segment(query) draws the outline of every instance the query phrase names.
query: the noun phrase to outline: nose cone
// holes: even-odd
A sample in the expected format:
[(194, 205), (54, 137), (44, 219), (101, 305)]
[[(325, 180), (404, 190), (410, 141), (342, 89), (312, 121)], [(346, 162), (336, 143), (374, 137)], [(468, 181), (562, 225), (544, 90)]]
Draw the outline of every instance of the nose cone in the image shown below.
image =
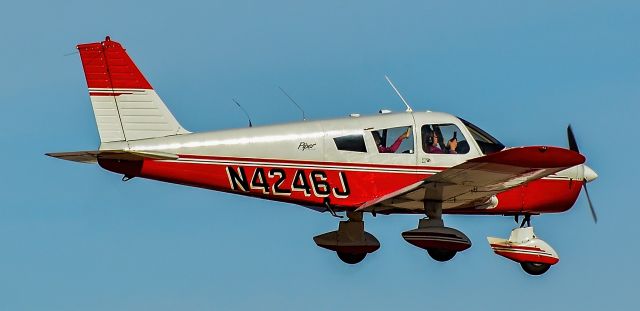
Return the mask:
[(590, 182), (594, 180), (598, 177), (598, 174), (592, 169), (586, 165), (584, 165), (584, 179), (588, 182)]

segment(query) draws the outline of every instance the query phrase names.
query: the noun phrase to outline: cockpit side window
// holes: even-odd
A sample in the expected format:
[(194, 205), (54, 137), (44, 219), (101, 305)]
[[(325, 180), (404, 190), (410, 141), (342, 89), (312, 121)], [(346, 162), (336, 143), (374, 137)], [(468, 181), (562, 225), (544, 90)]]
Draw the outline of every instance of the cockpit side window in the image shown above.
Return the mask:
[(464, 136), (456, 125), (452, 124), (427, 124), (422, 126), (421, 130), (422, 140), (422, 148), (425, 153), (436, 154), (466, 154), (470, 150), (469, 145)]
[(486, 155), (497, 152), (502, 150), (506, 147), (495, 138), (486, 132), (475, 125), (461, 118), (459, 118), (464, 124), (467, 128), (480, 148), (482, 152)]
[(346, 151), (361, 152), (367, 152), (363, 136), (361, 133), (356, 135), (348, 135), (334, 138), (334, 141), (338, 150)]
[(399, 154), (401, 153), (410, 154), (414, 153), (414, 143), (412, 126), (407, 126), (405, 127), (397, 127), (371, 131), (376, 146), (379, 153)]

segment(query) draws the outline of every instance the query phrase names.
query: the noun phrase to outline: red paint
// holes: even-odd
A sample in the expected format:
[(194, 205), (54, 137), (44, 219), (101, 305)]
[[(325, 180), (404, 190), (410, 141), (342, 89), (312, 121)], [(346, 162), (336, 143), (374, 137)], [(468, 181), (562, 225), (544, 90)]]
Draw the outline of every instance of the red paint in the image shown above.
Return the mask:
[(236, 162), (240, 161), (245, 162), (264, 162), (276, 164), (290, 164), (315, 165), (349, 167), (385, 168), (392, 169), (409, 169), (416, 170), (420, 169), (429, 170), (436, 170), (441, 171), (449, 167), (422, 166), (408, 165), (380, 164), (368, 163), (355, 163), (337, 162), (323, 161), (301, 160), (263, 159), (265, 158), (235, 157), (199, 155), (191, 155), (179, 154), (180, 159), (195, 159), (225, 161), (231, 161)]
[[(197, 163), (164, 162), (145, 159), (139, 176), (142, 177), (174, 183), (251, 196), (306, 205), (318, 206), (323, 205), (323, 198), (314, 195), (306, 196), (302, 191), (292, 191), (290, 196), (280, 196), (272, 194), (273, 186), (269, 194), (265, 194), (259, 189), (252, 189), (248, 192), (232, 190), (226, 168), (231, 167), (237, 170), (238, 164), (231, 165), (214, 163), (209, 164)], [(418, 175), (393, 172), (370, 172), (348, 171), (344, 172), (351, 194), (345, 198), (340, 198), (333, 195), (329, 196), (332, 205), (353, 209), (372, 199), (410, 185), (420, 180)], [(283, 167), (274, 163), (274, 165), (241, 165), (247, 174), (247, 179), (251, 179), (252, 173), (257, 167), (261, 167), (265, 171), (274, 168), (279, 168), (286, 172), (286, 178), (283, 184), (286, 188), (291, 189), (291, 184), (296, 171), (304, 170), (307, 179), (312, 170), (324, 171), (327, 175), (327, 182), (333, 187), (341, 187), (339, 176), (340, 170), (310, 169)], [(278, 179), (269, 177), (269, 182), (272, 186)]]
[(152, 87), (120, 44), (107, 38), (105, 41), (85, 44), (81, 44), (77, 46), (81, 58), (87, 84), (89, 88), (122, 88), (145, 89), (152, 89)]
[(537, 146), (522, 147), (512, 148), (485, 156), (469, 160), (468, 162), (493, 163), (501, 165), (505, 165), (529, 168), (553, 168), (570, 167), (581, 164), (585, 162), (585, 157), (578, 153), (567, 149), (557, 147)]
[[(232, 190), (226, 169), (228, 166), (235, 169), (239, 166), (245, 167), (248, 180), (255, 168), (261, 167), (266, 171), (273, 168), (280, 168), (285, 171), (287, 177), (284, 183), (289, 189), (296, 170), (304, 170), (307, 178), (312, 169), (327, 172), (327, 180), (332, 186), (338, 186), (340, 182), (338, 172), (342, 171), (347, 178), (351, 192), (348, 198), (338, 198), (330, 195), (331, 204), (342, 209), (354, 209), (362, 204), (403, 188), (431, 176), (427, 173), (411, 173), (411, 170), (429, 169), (439, 172), (447, 167), (423, 167), (404, 165), (329, 162), (317, 161), (249, 158), (189, 155), (180, 155), (180, 159), (223, 161), (230, 163), (197, 163), (144, 160), (142, 167), (138, 169), (136, 164), (135, 174), (128, 173), (132, 175), (168, 182), (257, 197), (273, 200), (313, 206), (323, 205), (323, 198), (294, 191), (290, 196), (274, 196), (272, 188), (267, 195), (259, 189), (251, 189), (247, 192)], [(499, 204), (493, 209), (456, 209), (442, 211), (447, 214), (481, 214), (492, 215), (526, 213), (549, 213), (566, 211), (573, 205), (581, 189), (579, 182), (562, 179), (541, 179), (497, 194)], [(109, 170), (118, 172), (117, 163), (109, 163)], [(271, 177), (267, 179), (272, 187), (277, 178)], [(318, 166), (318, 168), (301, 168), (308, 165)], [(259, 162), (259, 164), (246, 164), (238, 162)], [(297, 167), (284, 167), (285, 163)], [(411, 211), (398, 211), (402, 213), (411, 213)], [(354, 171), (360, 168), (364, 171)]]
[(541, 263), (546, 264), (553, 265), (559, 262), (559, 258), (554, 257), (545, 255), (537, 254), (530, 254), (514, 252), (504, 251), (495, 251), (495, 253), (502, 256), (512, 260), (520, 263), (524, 262)]
[[(228, 165), (236, 170), (239, 165), (235, 164), (168, 162), (149, 160), (144, 160), (143, 165), (137, 176), (179, 184), (250, 196), (311, 206), (319, 206), (323, 204), (323, 199), (314, 195), (306, 196), (303, 192), (293, 191), (290, 196), (279, 196), (273, 194), (273, 187), (267, 195), (261, 189), (251, 189), (247, 192), (232, 190), (226, 169)], [(531, 181), (526, 187), (517, 187), (498, 194), (499, 205), (492, 209), (466, 209), (444, 210), (448, 214), (482, 214), (493, 215), (510, 214), (526, 212), (531, 213), (542, 213), (561, 212), (571, 207), (579, 194), (580, 188), (574, 181), (572, 187), (569, 180), (555, 179)], [(327, 180), (332, 187), (339, 185), (339, 179), (338, 172), (343, 171), (347, 179), (351, 192), (348, 198), (337, 198), (329, 195), (332, 204), (343, 209), (355, 209), (363, 203), (413, 184), (429, 176), (428, 174), (412, 174), (393, 172), (352, 171), (336, 169), (330, 170), (317, 168), (327, 173)], [(262, 167), (266, 171), (273, 168), (280, 168), (285, 171), (287, 178), (283, 184), (289, 189), (296, 170), (304, 170), (307, 177), (313, 169), (284, 167), (277, 163), (284, 162), (304, 162), (310, 165), (312, 161), (294, 161), (268, 160), (274, 164), (248, 165), (240, 165), (245, 168), (248, 180), (252, 177), (252, 172), (258, 167)], [(268, 177), (269, 183), (272, 187), (277, 178)], [(375, 165), (360, 164), (359, 166), (367, 167)], [(349, 164), (344, 167), (350, 167), (357, 164)], [(324, 162), (312, 162), (316, 165)], [(384, 166), (391, 169), (395, 166)]]
[(445, 210), (444, 213), (449, 214), (483, 214), (487, 215), (508, 214), (519, 214), (528, 213), (532, 214), (547, 213), (558, 213), (563, 212), (571, 208), (577, 199), (581, 190), (579, 182), (563, 179), (539, 179), (517, 187), (507, 190), (496, 195), (498, 199), (498, 205), (492, 209), (465, 209)]
[(577, 199), (582, 188), (582, 183), (574, 180), (560, 180), (542, 179), (522, 186), (523, 192), (523, 211), (534, 211), (540, 213), (552, 213), (563, 212), (571, 208)]
[(508, 248), (520, 250), (526, 250), (544, 252), (538, 247), (521, 246), (513, 245), (495, 244), (491, 244), (489, 245), (493, 248)]
[(90, 92), (89, 95), (92, 96), (111, 96), (128, 95), (132, 94), (134, 93), (126, 92)]
[[(464, 209), (444, 210), (445, 214), (483, 214), (492, 215), (526, 213), (550, 213), (567, 211), (573, 205), (581, 190), (577, 182), (564, 179), (541, 179), (511, 189), (498, 194), (498, 206), (492, 209)], [(339, 204), (347, 208), (351, 208), (424, 179), (432, 175), (423, 173), (414, 175), (390, 172), (349, 172), (349, 179), (352, 185), (356, 179), (358, 186), (364, 193), (357, 193), (358, 190), (353, 189), (354, 197), (344, 200), (332, 200), (332, 204)], [(521, 156), (527, 164), (535, 167), (554, 166), (561, 167), (580, 164), (584, 161), (584, 157), (578, 153), (560, 148), (548, 147), (542, 152), (539, 147), (523, 147), (506, 150), (508, 156), (499, 157), (492, 155), (484, 157), (485, 161), (496, 165), (500, 161), (522, 166), (516, 159)], [(402, 169), (428, 170), (441, 171), (447, 169), (446, 167), (353, 163), (248, 158), (190, 155), (180, 155), (180, 159), (253, 162), (268, 163), (259, 165), (270, 167), (277, 167), (282, 164), (299, 165), (311, 165), (341, 169), (358, 168), (387, 170)], [(219, 180), (214, 182), (203, 176), (201, 181), (195, 183), (187, 176), (179, 180), (175, 180), (166, 177), (162, 178), (164, 168), (157, 168), (158, 172), (154, 172), (152, 177), (148, 177), (166, 181), (223, 191), (232, 192), (229, 188), (227, 180)], [(321, 203), (320, 199), (296, 196), (288, 197), (266, 196), (261, 193), (253, 192), (246, 195), (255, 196), (306, 205), (315, 205)], [(193, 168), (194, 172), (192, 176), (199, 174), (211, 174), (199, 170), (213, 170), (213, 166), (219, 166), (217, 175), (225, 177), (220, 171), (224, 169), (225, 164), (200, 164), (198, 169)], [(544, 155), (541, 160), (534, 158), (541, 157), (539, 153)]]
[(141, 170), (143, 165), (143, 161), (128, 161), (108, 159), (102, 158), (98, 158), (98, 162), (101, 167), (107, 170), (117, 173), (130, 177), (140, 176)]

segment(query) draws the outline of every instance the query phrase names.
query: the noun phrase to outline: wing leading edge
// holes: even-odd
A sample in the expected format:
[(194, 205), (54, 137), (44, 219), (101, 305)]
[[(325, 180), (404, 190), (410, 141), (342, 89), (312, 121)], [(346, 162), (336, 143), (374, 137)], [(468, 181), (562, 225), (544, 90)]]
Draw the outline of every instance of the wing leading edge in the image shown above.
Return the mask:
[(422, 209), (424, 201), (440, 202), (443, 209), (464, 208), (481, 206), (489, 203), (494, 195), (509, 189), (547, 176), (568, 168), (585, 163), (585, 158), (581, 154), (564, 148), (540, 146), (512, 148), (481, 157), (475, 158), (431, 176), (407, 189), (402, 189), (395, 193), (364, 204), (357, 210), (366, 211), (374, 210), (383, 214), (385, 210), (412, 209)]

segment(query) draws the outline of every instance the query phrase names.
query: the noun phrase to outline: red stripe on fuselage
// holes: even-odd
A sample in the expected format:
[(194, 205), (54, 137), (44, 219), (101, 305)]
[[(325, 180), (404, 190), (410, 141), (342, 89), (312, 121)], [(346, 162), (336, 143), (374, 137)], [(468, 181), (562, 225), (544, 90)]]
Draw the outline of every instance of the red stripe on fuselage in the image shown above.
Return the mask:
[(422, 169), (427, 170), (434, 170), (441, 171), (449, 167), (424, 166), (406, 165), (385, 164), (363, 163), (353, 163), (339, 162), (323, 161), (301, 160), (266, 159), (262, 158), (238, 157), (213, 156), (191, 155), (184, 155), (180, 154), (179, 159), (191, 159), (214, 160), (240, 162), (256, 162), (272, 164), (278, 164), (289, 163), (307, 165), (324, 165), (331, 166), (354, 167), (384, 168), (399, 169), (405, 169), (418, 170)]
[[(139, 176), (162, 181), (263, 198), (305, 205), (322, 205), (325, 197), (317, 196), (312, 190), (309, 196), (303, 191), (292, 190), (290, 195), (274, 194), (274, 187), (280, 176), (268, 173), (274, 169), (283, 169), (285, 177), (280, 187), (290, 191), (297, 171), (304, 172), (304, 176), (310, 184), (310, 172), (321, 171), (326, 174), (326, 180), (331, 188), (337, 188), (338, 192), (344, 188), (338, 174), (342, 171), (351, 191), (348, 197), (337, 197), (332, 193), (327, 196), (333, 205), (340, 206), (349, 209), (357, 207), (366, 202), (413, 184), (432, 175), (429, 173), (409, 171), (425, 169), (436, 171), (446, 169), (442, 167), (430, 167), (359, 163), (346, 163), (315, 161), (203, 156), (181, 155), (179, 161), (165, 161), (145, 160)], [(503, 214), (557, 212), (565, 211), (572, 206), (581, 190), (577, 182), (564, 179), (544, 179), (534, 181), (498, 194), (498, 206), (491, 209), (465, 209), (445, 210), (444, 213), (457, 214)], [(258, 185), (262, 180), (269, 185), (268, 191), (259, 187), (244, 189), (232, 189), (227, 167), (237, 171), (239, 167), (243, 168), (246, 180), (250, 183), (257, 169), (262, 168), (266, 181), (257, 176)], [(332, 167), (324, 170), (323, 166)], [(403, 169), (403, 172), (393, 170)], [(402, 211), (407, 214), (412, 211)], [(212, 160), (207, 162), (198, 160)], [(361, 170), (357, 168), (370, 168)]]
[[(175, 183), (240, 194), (306, 205), (323, 205), (323, 201), (328, 198), (332, 205), (354, 208), (371, 199), (407, 186), (419, 181), (418, 176), (414, 174), (391, 172), (379, 172), (327, 170), (320, 168), (306, 168), (284, 167), (276, 163), (256, 165), (242, 164), (195, 163), (176, 161), (161, 161), (145, 160), (140, 175), (142, 177)], [(243, 179), (247, 185), (242, 186), (242, 182), (236, 182), (236, 189), (232, 189), (233, 183), (229, 169), (236, 175), (244, 175)], [(328, 189), (330, 193), (326, 195), (319, 195)], [(266, 182), (268, 189), (262, 187)], [(256, 187), (251, 187), (254, 180)], [(309, 190), (304, 190), (305, 184)], [(262, 170), (261, 174), (256, 172)]]

